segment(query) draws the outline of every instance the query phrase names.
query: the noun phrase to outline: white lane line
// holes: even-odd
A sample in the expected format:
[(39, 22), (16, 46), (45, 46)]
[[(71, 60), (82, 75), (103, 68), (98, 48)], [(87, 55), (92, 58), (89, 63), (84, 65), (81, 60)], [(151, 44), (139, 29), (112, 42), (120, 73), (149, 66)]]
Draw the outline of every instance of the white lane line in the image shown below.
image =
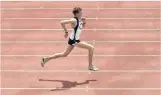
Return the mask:
[[(161, 19), (161, 18), (101, 18), (97, 17), (99, 18), (95, 17), (97, 18), (87, 18), (85, 19), (99, 20), (99, 19), (102, 20), (135, 20), (139, 19), (139, 20), (143, 19), (144, 21), (144, 19), (149, 20), (154, 20), (159, 19), (157, 20)], [(4, 19), (17, 20), (58, 20), (69, 19), (71, 18), (1, 18)]]
[[(71, 10), (74, 8), (45, 8), (42, 7), (38, 8), (1, 8), (0, 10)], [(99, 10), (157, 10), (161, 9), (161, 8), (100, 8), (99, 6)], [(96, 8), (82, 8), (85, 10), (98, 10), (97, 6)]]
[[(147, 55), (142, 55), (144, 54), (140, 55), (142, 54), (138, 55), (93, 55), (96, 57), (106, 57), (110, 56), (108, 57), (112, 56), (121, 57), (119, 56), (128, 57), (147, 57), (150, 56), (148, 57), (157, 56), (161, 56), (161, 55), (151, 55), (153, 54), (149, 55), (151, 54)], [(50, 55), (9, 55), (1, 54), (0, 56), (3, 57), (37, 57), (48, 56), (52, 56)], [(87, 55), (68, 55), (71, 57), (76, 57), (85, 56), (89, 56)]]
[(161, 18), (97, 18), (100, 19), (106, 20), (111, 19), (124, 19), (122, 20), (126, 19), (130, 19), (134, 20), (141, 19), (161, 19)]
[[(25, 19), (29, 20), (28, 19), (34, 20), (38, 19), (43, 20), (56, 20), (67, 19), (71, 19), (69, 18), (1, 18), (4, 19), (12, 19), (10, 20), (15, 19), (21, 19), (19, 20), (23, 19), (21, 20)], [(88, 19), (97, 19), (95, 18), (85, 18)]]
[[(124, 30), (133, 31), (143, 31), (147, 30), (145, 31), (157, 30), (161, 30), (161, 28), (154, 28), (150, 29), (144, 28), (146, 29), (141, 28), (143, 29), (84, 29), (82, 30), (87, 30), (96, 31), (94, 30), (99, 31), (109, 31), (107, 30), (116, 31), (126, 31)], [(63, 31), (63, 29), (30, 29), (26, 28), (28, 29), (0, 29), (2, 31)], [(73, 29), (69, 29), (67, 30), (71, 30)]]
[(161, 90), (161, 88), (0, 88), (2, 90), (153, 90), (155, 91), (158, 90), (156, 91)]
[[(33, 44), (31, 43), (35, 44), (38, 43), (36, 44), (43, 43), (47, 43), (45, 44), (52, 43), (66, 43), (66, 41), (1, 41), (0, 43), (5, 44), (13, 44), (13, 43), (17, 44), (15, 43), (20, 44), (26, 43), (27, 44)], [(161, 41), (96, 41), (94, 42), (101, 43), (160, 43)], [(85, 42), (91, 43), (94, 41), (86, 41)]]
[[(160, 71), (161, 69), (161, 55), (160, 57)], [(161, 41), (160, 43), (160, 56), (161, 54)], [(160, 41), (161, 39), (161, 29), (160, 31)], [(160, 28), (161, 26), (161, 18), (160, 20)], [(161, 11), (160, 14), (161, 16)], [(161, 75), (160, 78), (161, 80)], [(160, 93), (161, 95), (161, 90)], [(160, 4), (161, 5), (161, 1)], [(161, 6), (159, 7), (161, 8)]]
[(65, 72), (78, 73), (78, 72), (81, 73), (87, 73), (91, 72), (100, 73), (160, 73), (161, 71), (161, 70), (102, 70), (96, 71), (82, 70), (0, 70), (0, 72), (15, 72), (19, 73), (17, 72), (31, 73), (37, 73), (42, 72), (40, 73), (54, 72)]

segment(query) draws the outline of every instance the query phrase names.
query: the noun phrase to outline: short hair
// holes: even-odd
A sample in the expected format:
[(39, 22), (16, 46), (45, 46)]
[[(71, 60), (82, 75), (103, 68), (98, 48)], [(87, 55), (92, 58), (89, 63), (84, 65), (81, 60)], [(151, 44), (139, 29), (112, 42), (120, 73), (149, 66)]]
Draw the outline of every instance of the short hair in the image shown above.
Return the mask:
[(82, 8), (78, 7), (75, 7), (73, 10), (73, 14), (75, 15), (81, 11), (82, 11)]

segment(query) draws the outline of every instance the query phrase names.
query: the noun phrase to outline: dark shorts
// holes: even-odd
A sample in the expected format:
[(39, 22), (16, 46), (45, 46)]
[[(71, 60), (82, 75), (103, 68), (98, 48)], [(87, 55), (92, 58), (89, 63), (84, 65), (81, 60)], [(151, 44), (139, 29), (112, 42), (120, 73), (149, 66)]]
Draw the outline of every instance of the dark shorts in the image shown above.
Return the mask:
[(74, 46), (72, 45), (76, 45), (75, 44), (80, 42), (80, 40), (71, 40), (69, 37), (68, 44)]

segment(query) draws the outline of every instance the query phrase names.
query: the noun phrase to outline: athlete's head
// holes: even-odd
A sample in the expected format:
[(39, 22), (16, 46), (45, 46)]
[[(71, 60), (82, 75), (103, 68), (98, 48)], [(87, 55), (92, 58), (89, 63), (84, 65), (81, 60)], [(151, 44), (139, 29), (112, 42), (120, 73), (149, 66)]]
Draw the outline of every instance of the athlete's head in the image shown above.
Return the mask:
[(74, 17), (75, 15), (76, 17), (81, 18), (82, 16), (82, 8), (78, 7), (75, 7), (73, 10)]

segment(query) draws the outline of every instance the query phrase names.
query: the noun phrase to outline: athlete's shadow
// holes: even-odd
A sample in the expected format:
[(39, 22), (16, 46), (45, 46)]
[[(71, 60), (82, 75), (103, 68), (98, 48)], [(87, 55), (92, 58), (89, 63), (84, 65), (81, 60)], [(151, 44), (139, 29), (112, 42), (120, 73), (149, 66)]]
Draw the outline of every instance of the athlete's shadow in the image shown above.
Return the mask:
[(51, 89), (50, 91), (55, 91), (68, 90), (73, 87), (75, 87), (79, 85), (88, 84), (90, 83), (88, 82), (96, 81), (98, 80), (87, 80), (83, 82), (79, 83), (75, 81), (76, 82), (73, 82), (65, 80), (51, 80), (43, 79), (39, 79), (39, 81), (43, 81), (56, 82), (61, 82), (63, 86), (55, 89)]

